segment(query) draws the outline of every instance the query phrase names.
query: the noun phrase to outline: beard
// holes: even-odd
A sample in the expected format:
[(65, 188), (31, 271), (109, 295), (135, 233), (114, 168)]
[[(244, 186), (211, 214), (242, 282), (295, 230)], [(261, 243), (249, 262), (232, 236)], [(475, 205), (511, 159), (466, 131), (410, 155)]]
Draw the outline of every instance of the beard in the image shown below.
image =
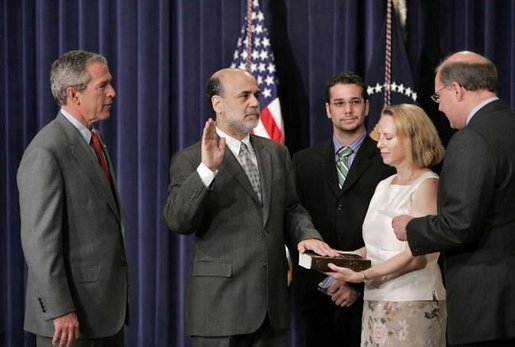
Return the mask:
[[(247, 134), (252, 130), (257, 127), (259, 120), (259, 113), (255, 114), (246, 115), (244, 119), (240, 120), (234, 120), (229, 123), (229, 126), (237, 132), (243, 135)], [(254, 116), (252, 117), (249, 116)]]

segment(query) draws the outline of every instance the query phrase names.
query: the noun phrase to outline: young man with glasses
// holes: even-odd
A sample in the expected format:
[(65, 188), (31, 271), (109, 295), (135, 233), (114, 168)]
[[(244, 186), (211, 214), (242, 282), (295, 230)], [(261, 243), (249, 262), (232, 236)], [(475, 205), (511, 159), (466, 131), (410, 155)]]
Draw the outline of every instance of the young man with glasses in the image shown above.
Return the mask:
[[(331, 121), (333, 129), (333, 137), (327, 141), (296, 153), (293, 157), (299, 198), (312, 217), (315, 225), (325, 241), (333, 248), (343, 250), (352, 250), (363, 247), (362, 224), (371, 197), (378, 182), (392, 174), (394, 170), (384, 165), (376, 147), (376, 142), (367, 136), (365, 125), (365, 118), (368, 114), (369, 104), (365, 85), (360, 77), (350, 72), (335, 75), (326, 86), (326, 116)], [(305, 346), (360, 346), (362, 302), (363, 285), (352, 285), (328, 279), (323, 274), (295, 266), (293, 280), (297, 303), (303, 321)], [(343, 160), (345, 164), (342, 171), (338, 163)], [(339, 157), (343, 151), (346, 156)]]

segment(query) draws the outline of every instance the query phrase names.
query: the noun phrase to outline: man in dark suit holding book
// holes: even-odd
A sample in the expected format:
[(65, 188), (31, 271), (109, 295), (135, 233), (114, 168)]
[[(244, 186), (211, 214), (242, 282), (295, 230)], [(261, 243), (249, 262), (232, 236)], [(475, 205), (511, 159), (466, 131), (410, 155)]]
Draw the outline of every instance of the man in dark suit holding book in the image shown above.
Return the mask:
[[(293, 158), (296, 175), (299, 198), (313, 218), (314, 224), (324, 239), (332, 248), (349, 251), (365, 246), (362, 239), (362, 223), (366, 213), (370, 199), (378, 182), (392, 174), (393, 170), (382, 163), (375, 142), (367, 136), (364, 123), (369, 107), (365, 84), (360, 77), (350, 72), (336, 75), (326, 86), (326, 115), (331, 120), (333, 128), (333, 138), (327, 141), (296, 153)], [(325, 275), (296, 266), (294, 269), (293, 284), (305, 331), (305, 346), (347, 346), (356, 347), (360, 345), (362, 302), (361, 294), (363, 290), (362, 285), (354, 286), (336, 281), (323, 291), (317, 290), (317, 285), (324, 280)], [(352, 150), (346, 159), (347, 171), (344, 178), (337, 168), (338, 151), (347, 148)]]

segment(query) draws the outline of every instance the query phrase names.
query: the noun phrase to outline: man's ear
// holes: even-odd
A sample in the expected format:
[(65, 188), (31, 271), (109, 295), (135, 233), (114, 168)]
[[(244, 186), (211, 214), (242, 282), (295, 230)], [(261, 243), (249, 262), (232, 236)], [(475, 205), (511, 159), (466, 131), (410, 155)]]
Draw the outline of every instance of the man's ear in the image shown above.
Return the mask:
[(460, 84), (456, 82), (452, 82), (451, 86), (453, 90), (453, 92), (455, 99), (461, 101), (463, 98), (466, 90)]
[(66, 88), (67, 100), (68, 101), (74, 104), (79, 104), (79, 95), (75, 88), (71, 87)]
[(223, 98), (218, 95), (213, 95), (211, 98), (212, 107), (216, 114), (221, 114), (223, 110)]

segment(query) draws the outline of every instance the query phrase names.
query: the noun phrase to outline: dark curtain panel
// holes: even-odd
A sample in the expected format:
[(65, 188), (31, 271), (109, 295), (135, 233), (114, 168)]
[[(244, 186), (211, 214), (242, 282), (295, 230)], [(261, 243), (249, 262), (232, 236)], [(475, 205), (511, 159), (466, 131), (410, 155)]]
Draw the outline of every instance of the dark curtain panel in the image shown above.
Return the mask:
[[(24, 149), (39, 129), (54, 118), (58, 109), (51, 97), (48, 78), (51, 61), (69, 49), (83, 49), (101, 52), (108, 58), (117, 93), (111, 119), (102, 123), (100, 127), (114, 161), (126, 225), (126, 240), (130, 269), (130, 324), (126, 331), (126, 346), (189, 346), (184, 331), (183, 308), (186, 278), (189, 270), (191, 237), (178, 236), (170, 232), (163, 223), (162, 212), (167, 193), (169, 159), (172, 153), (198, 140), (204, 123), (211, 113), (204, 94), (205, 81), (214, 71), (230, 64), (242, 23), (245, 3), (239, 0), (0, 0), (0, 180), (0, 346), (33, 346), (34, 338), (23, 332), (24, 288), (26, 270), (20, 244), (16, 171)], [(364, 77), (384, 22), (386, 3), (379, 0), (261, 0), (275, 55), (287, 145), (292, 152), (327, 139), (332, 131), (324, 110), (324, 87), (327, 80), (339, 71), (353, 70)], [(446, 119), (428, 97), (433, 93), (434, 68), (442, 58), (454, 51), (466, 49), (485, 54), (497, 64), (500, 76), (499, 95), (515, 107), (515, 2), (502, 0), (409, 0), (405, 44), (419, 97), (419, 103), (430, 114), (445, 142), (452, 134)], [(290, 346), (300, 346), (302, 341), (296, 321), (292, 319)]]

